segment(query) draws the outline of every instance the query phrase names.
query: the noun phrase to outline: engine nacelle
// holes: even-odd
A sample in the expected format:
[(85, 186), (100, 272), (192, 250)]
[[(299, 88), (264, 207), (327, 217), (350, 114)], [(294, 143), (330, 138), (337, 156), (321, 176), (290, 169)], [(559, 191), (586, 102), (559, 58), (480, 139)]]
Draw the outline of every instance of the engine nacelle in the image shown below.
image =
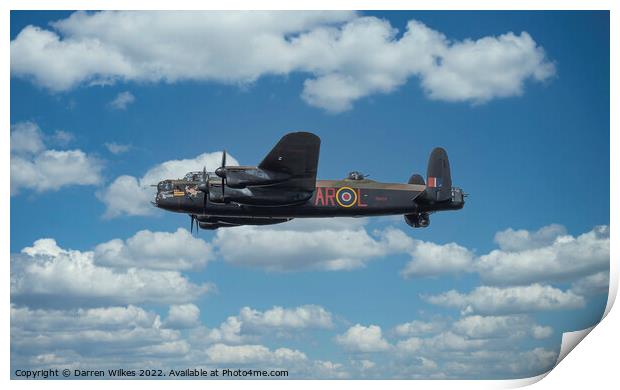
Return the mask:
[(430, 217), (428, 213), (424, 212), (418, 213), (408, 214), (404, 215), (404, 219), (407, 224), (412, 227), (417, 228), (424, 228), (430, 226)]
[(287, 180), (292, 176), (285, 173), (269, 171), (254, 167), (232, 167), (223, 167), (216, 170), (217, 176), (226, 178), (226, 185), (231, 188), (240, 189), (250, 186), (263, 185), (269, 185), (282, 182)]
[(212, 185), (209, 192), (209, 200), (215, 203), (224, 203), (235, 202), (240, 204), (260, 206), (285, 206), (289, 205), (300, 204), (306, 201), (312, 197), (313, 193), (293, 190), (282, 189), (275, 191), (267, 187), (258, 187), (237, 189), (226, 186), (224, 196), (222, 196), (222, 186)]

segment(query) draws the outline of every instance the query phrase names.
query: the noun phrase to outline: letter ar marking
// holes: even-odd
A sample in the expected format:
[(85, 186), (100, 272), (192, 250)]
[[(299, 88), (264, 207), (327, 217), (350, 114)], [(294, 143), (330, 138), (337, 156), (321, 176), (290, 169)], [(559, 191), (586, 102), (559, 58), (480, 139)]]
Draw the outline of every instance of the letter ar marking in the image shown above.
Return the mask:
[(325, 205), (325, 201), (323, 196), (323, 192), (321, 187), (317, 187), (316, 190), (315, 201), (314, 203), (316, 207), (319, 203), (320, 200), (321, 206), (323, 206)]
[(335, 188), (326, 188), (325, 191), (326, 202), (328, 205), (335, 206), (335, 201), (334, 201), (336, 190)]

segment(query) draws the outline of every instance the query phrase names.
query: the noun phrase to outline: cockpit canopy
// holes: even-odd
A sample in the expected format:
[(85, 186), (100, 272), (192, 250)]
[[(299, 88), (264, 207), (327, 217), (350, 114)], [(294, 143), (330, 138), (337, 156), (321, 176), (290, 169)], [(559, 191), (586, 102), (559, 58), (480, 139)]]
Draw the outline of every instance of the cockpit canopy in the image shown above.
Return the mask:
[(203, 171), (196, 171), (192, 172), (188, 172), (184, 177), (183, 180), (188, 181), (192, 181), (194, 182), (199, 181), (203, 181)]
[(158, 185), (157, 184), (158, 192), (167, 192), (172, 190), (172, 182), (169, 180), (166, 180), (159, 182)]

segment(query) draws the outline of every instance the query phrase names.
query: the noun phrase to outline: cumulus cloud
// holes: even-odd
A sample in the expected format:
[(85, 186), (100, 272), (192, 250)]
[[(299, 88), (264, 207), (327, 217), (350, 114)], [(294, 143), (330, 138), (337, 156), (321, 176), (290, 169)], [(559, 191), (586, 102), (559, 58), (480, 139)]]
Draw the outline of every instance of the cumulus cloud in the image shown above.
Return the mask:
[(470, 338), (478, 339), (485, 338), (508, 338), (523, 337), (527, 335), (531, 335), (535, 338), (540, 339), (548, 337), (553, 333), (552, 328), (534, 324), (528, 316), (524, 315), (490, 316), (471, 315), (461, 318), (452, 325), (452, 328), (456, 333), (464, 335)]
[[(448, 318), (437, 318), (429, 322), (416, 320), (395, 326), (393, 334), (396, 338), (387, 352), (391, 358), (381, 369), (388, 370), (393, 378), (491, 378), (504, 378), (519, 375), (523, 377), (539, 374), (549, 369), (555, 361), (558, 351), (536, 348), (532, 350), (521, 349), (526, 339), (528, 343), (551, 336), (554, 330), (550, 327), (536, 324), (530, 316), (525, 314), (513, 314), (509, 315), (465, 315), (455, 320)], [(534, 362), (525, 364), (518, 360), (527, 357)], [(378, 355), (376, 361), (382, 361)]]
[[(364, 267), (369, 260), (402, 250), (405, 241), (412, 241), (401, 232), (394, 229), (389, 229), (369, 234), (363, 226), (364, 222), (350, 218), (324, 220), (310, 223), (303, 221), (292, 221), (277, 227), (261, 227), (247, 226), (218, 230), (213, 243), (224, 260), (234, 264), (257, 267), (273, 271), (291, 271), (309, 269), (327, 270), (331, 271), (348, 270)], [(263, 254), (269, 252), (269, 257)]]
[(609, 289), (609, 285), (610, 279), (609, 271), (604, 271), (586, 276), (578, 279), (571, 284), (571, 289), (574, 293), (582, 295), (587, 296), (598, 294), (607, 294)]
[(263, 331), (271, 329), (287, 329), (324, 328), (331, 328), (333, 325), (331, 313), (326, 310), (322, 307), (317, 305), (306, 305), (293, 308), (285, 308), (277, 306), (263, 312), (247, 307), (241, 309), (238, 317), (242, 324), (243, 329), (251, 331)]
[(132, 93), (128, 91), (124, 91), (117, 94), (117, 95), (109, 104), (113, 109), (120, 110), (126, 110), (127, 106), (135, 102), (135, 97)]
[(277, 336), (284, 335), (290, 335), (294, 332), (310, 329), (329, 329), (333, 327), (332, 314), (321, 306), (315, 305), (304, 305), (293, 308), (284, 308), (279, 306), (263, 311), (256, 310), (246, 306), (240, 309), (239, 314), (235, 316), (230, 316), (216, 328), (210, 329), (203, 327), (194, 331), (194, 337), (208, 343), (216, 343), (221, 342), (238, 344), (252, 340), (261, 335), (272, 334)]
[(251, 364), (249, 363), (273, 364), (280, 365), (284, 363), (290, 364), (296, 361), (306, 361), (308, 357), (302, 352), (287, 348), (279, 348), (275, 350), (271, 350), (263, 345), (241, 345), (233, 346), (222, 344), (216, 344), (205, 350), (210, 363), (219, 364)]
[(388, 21), (374, 17), (364, 17), (351, 12), (165, 12), (106, 11), (94, 13), (77, 12), (52, 24), (50, 30), (27, 25), (11, 43), (11, 75), (28, 78), (54, 91), (62, 91), (86, 84), (109, 84), (120, 81), (175, 82), (184, 80), (213, 81), (230, 84), (247, 84), (267, 75), (287, 75), (296, 72), (308, 75), (301, 96), (308, 104), (334, 112), (350, 109), (355, 101), (368, 95), (389, 93), (404, 85), (411, 78), (418, 78), (423, 89), (430, 98), (448, 101), (469, 101), (479, 103), (492, 99), (522, 94), (526, 81), (542, 82), (553, 76), (556, 70), (542, 49), (527, 32), (507, 32), (498, 36), (486, 36), (479, 39), (453, 40), (415, 20), (409, 21), (402, 35)]
[(130, 150), (131, 149), (131, 145), (125, 144), (121, 144), (113, 142), (108, 142), (104, 143), (104, 145), (109, 152), (116, 155), (124, 153)]
[(167, 318), (165, 319), (164, 326), (171, 328), (191, 328), (197, 326), (199, 323), (200, 310), (195, 304), (187, 303), (189, 304), (174, 305), (170, 306)]
[(414, 320), (409, 322), (397, 325), (394, 329), (394, 333), (398, 336), (402, 337), (407, 336), (417, 336), (425, 334), (430, 334), (437, 333), (441, 331), (445, 328), (445, 323), (441, 321), (435, 321), (427, 322), (418, 320)]
[(542, 339), (550, 337), (553, 333), (553, 328), (549, 326), (542, 326), (536, 325), (532, 327), (531, 332), (532, 336), (536, 339)]
[(553, 244), (556, 239), (567, 234), (565, 226), (557, 224), (553, 224), (543, 227), (536, 231), (528, 231), (523, 229), (515, 230), (511, 228), (495, 233), (495, 241), (499, 246), (500, 249), (506, 252), (516, 252), (545, 247)]
[(20, 122), (11, 126), (10, 140), (11, 152), (20, 154), (23, 153), (36, 154), (44, 150), (45, 148), (43, 140), (43, 135), (37, 124), (33, 122)]
[(335, 337), (336, 342), (352, 352), (379, 352), (388, 350), (390, 348), (390, 344), (383, 337), (381, 328), (376, 325), (365, 326), (357, 324), (348, 329), (344, 334), (338, 335)]
[(496, 239), (504, 249), (495, 250), (486, 255), (480, 257), (476, 266), (483, 280), (488, 283), (499, 284), (523, 284), (542, 281), (565, 280), (604, 270), (609, 267), (610, 251), (609, 226), (597, 226), (591, 231), (575, 237), (563, 233), (563, 228), (552, 225), (531, 234), (525, 231), (516, 231), (508, 230), (497, 234)]
[[(69, 350), (80, 355), (91, 356), (122, 355), (127, 354), (134, 356), (148, 351), (153, 356), (156, 349), (172, 345), (183, 346), (184, 342), (180, 339), (180, 334), (176, 331), (162, 328), (159, 317), (153, 313), (131, 305), (126, 307), (106, 307), (90, 309), (52, 310), (39, 309), (35, 310), (25, 307), (11, 306), (11, 346), (18, 355), (27, 353), (36, 356), (47, 356), (47, 363), (54, 363), (59, 356), (70, 357)], [(187, 352), (186, 348), (175, 351), (177, 355)]]
[(494, 238), (500, 248), (478, 257), (470, 250), (455, 243), (441, 245), (429, 242), (415, 241), (408, 252), (412, 258), (400, 272), (404, 277), (423, 276), (437, 276), (452, 273), (478, 273), (486, 285), (524, 285), (535, 283), (565, 282), (607, 270), (609, 266), (610, 252), (609, 226), (596, 226), (590, 231), (575, 237), (567, 233), (562, 225), (553, 224), (534, 231), (508, 229), (497, 233)]
[(570, 291), (564, 291), (547, 285), (533, 284), (532, 285), (501, 288), (499, 287), (480, 286), (467, 293), (461, 293), (453, 290), (437, 295), (424, 296), (423, 298), (430, 303), (442, 306), (459, 308), (465, 313), (497, 314), (502, 313), (522, 313), (534, 311), (568, 309), (580, 308), (585, 306), (585, 298)]
[(27, 331), (38, 332), (54, 331), (60, 329), (68, 331), (81, 331), (96, 328), (117, 329), (125, 327), (139, 327), (143, 328), (154, 327), (159, 327), (160, 321), (158, 315), (133, 305), (118, 306), (91, 308), (81, 308), (65, 310), (47, 309), (31, 309), (27, 307), (11, 306), (11, 326)]
[(23, 368), (116, 368), (137, 369), (145, 367), (168, 369), (175, 368), (182, 369), (207, 363), (217, 367), (233, 365), (248, 365), (252, 368), (287, 368), (292, 377), (343, 377), (347, 375), (341, 364), (323, 360), (311, 361), (302, 351), (284, 347), (270, 348), (257, 343), (232, 345), (220, 342), (205, 346), (186, 332), (176, 328), (193, 326), (198, 322), (197, 315), (198, 308), (190, 304), (172, 306), (164, 323), (156, 313), (132, 305), (124, 306), (110, 306), (85, 309), (33, 309), (21, 306), (11, 305), (11, 362)]
[(21, 254), (11, 256), (11, 296), (13, 301), (26, 303), (30, 305), (65, 305), (78, 304), (84, 306), (95, 306), (105, 303), (121, 304), (146, 302), (161, 303), (182, 303), (190, 301), (207, 292), (210, 288), (209, 284), (195, 285), (177, 271), (163, 271), (133, 267), (124, 269), (114, 269), (97, 265), (94, 259), (94, 252), (88, 251), (84, 252), (60, 248), (54, 239), (41, 239), (36, 241), (33, 246), (24, 248)]
[(470, 272), (473, 267), (474, 254), (466, 248), (454, 243), (441, 245), (430, 242), (419, 241), (410, 252), (412, 259), (400, 273), (405, 277), (418, 276), (431, 276), (446, 273)]
[(142, 268), (176, 270), (185, 270), (204, 267), (213, 257), (211, 245), (199, 238), (193, 236), (185, 229), (179, 228), (174, 232), (152, 232), (148, 230), (142, 230), (126, 240), (116, 239), (97, 245), (94, 250), (94, 259), (95, 263), (106, 266), (128, 268), (135, 267)]
[[(202, 170), (204, 166), (209, 171), (213, 171), (221, 165), (222, 152), (214, 152), (212, 153), (204, 153), (192, 159), (170, 160), (152, 167), (140, 178), (128, 175), (119, 176), (105, 188), (97, 193), (97, 197), (107, 206), (103, 217), (112, 218), (123, 215), (134, 216), (142, 216), (154, 214), (155, 209), (150, 202), (154, 200), (155, 190), (151, 186), (165, 179), (175, 179), (183, 177), (188, 172)], [(227, 165), (237, 165), (238, 163), (232, 156), (227, 155)]]
[(73, 141), (75, 137), (74, 136), (74, 135), (66, 131), (62, 130), (56, 130), (52, 136), (52, 140), (56, 143), (62, 145), (66, 145)]
[(101, 182), (101, 171), (103, 166), (100, 160), (78, 149), (72, 150), (61, 150), (47, 149), (44, 142), (44, 137), (36, 122), (21, 122), (11, 126), (11, 156), (10, 160), (11, 180), (11, 195), (15, 195), (24, 189), (33, 190), (38, 193), (50, 190), (57, 190), (64, 186), (75, 185), (94, 185)]

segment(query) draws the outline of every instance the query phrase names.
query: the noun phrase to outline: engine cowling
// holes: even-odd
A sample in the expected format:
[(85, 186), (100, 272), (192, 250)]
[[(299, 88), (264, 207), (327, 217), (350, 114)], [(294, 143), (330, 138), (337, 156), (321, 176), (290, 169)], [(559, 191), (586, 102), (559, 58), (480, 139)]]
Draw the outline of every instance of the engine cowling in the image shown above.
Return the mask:
[(226, 185), (231, 188), (240, 189), (250, 186), (263, 185), (269, 185), (282, 182), (287, 180), (292, 176), (285, 173), (269, 171), (254, 167), (222, 167), (215, 171), (219, 177), (225, 178)]

